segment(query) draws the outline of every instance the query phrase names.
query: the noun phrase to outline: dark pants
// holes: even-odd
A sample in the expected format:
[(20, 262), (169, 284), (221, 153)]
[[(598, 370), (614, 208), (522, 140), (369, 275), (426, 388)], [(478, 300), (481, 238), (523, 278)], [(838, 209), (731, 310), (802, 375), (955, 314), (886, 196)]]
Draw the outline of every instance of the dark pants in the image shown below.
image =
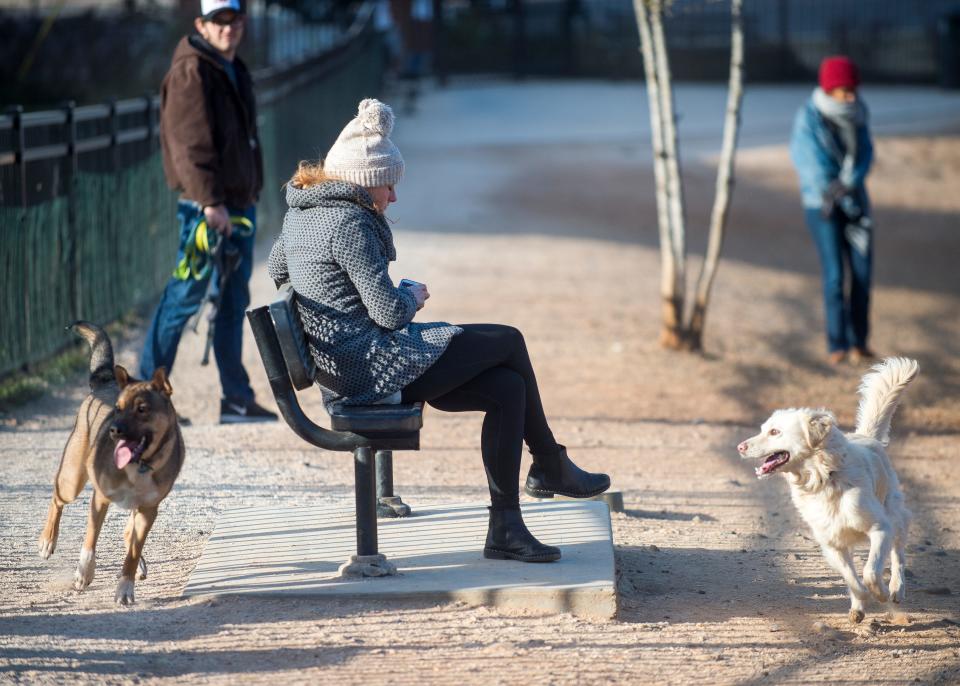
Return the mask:
[[(805, 209), (806, 222), (816, 244), (822, 267), (822, 280), (828, 348), (830, 352), (847, 350), (851, 347), (866, 348), (869, 331), (869, 303), (872, 268), (872, 230), (867, 233), (868, 239), (865, 246), (858, 247), (851, 243), (845, 232), (846, 218), (838, 210), (829, 218), (824, 218), (818, 209)], [(845, 295), (845, 272), (847, 265), (851, 274), (849, 296)]]
[(462, 325), (463, 333), (454, 337), (441, 357), (420, 377), (407, 386), (402, 393), (403, 402), (425, 401), (441, 411), (454, 412), (479, 411), (485, 412), (481, 438), (481, 452), (494, 507), (516, 507), (519, 502), (519, 474), (523, 441), (535, 456), (555, 456), (559, 448), (545, 418), (534, 373), (521, 332), (513, 327), (493, 324)]
[[(250, 302), (249, 281), (252, 272), (254, 235), (241, 237), (233, 235), (229, 240), (240, 250), (241, 260), (237, 269), (227, 281), (216, 319), (213, 346), (224, 397), (248, 401), (254, 397), (247, 373), (242, 364), (242, 337), (245, 311)], [(216, 268), (208, 278), (195, 280), (192, 276), (183, 281), (173, 276), (166, 286), (146, 337), (140, 360), (140, 377), (148, 380), (161, 365), (171, 372), (182, 333), (187, 321), (200, 307), (212, 277), (215, 289), (219, 278)], [(180, 243), (178, 263), (184, 254), (184, 246), (194, 223), (203, 210), (195, 203), (180, 200), (178, 204), (178, 219), (180, 223)], [(255, 223), (255, 205), (243, 210), (227, 208), (231, 216), (243, 215)]]

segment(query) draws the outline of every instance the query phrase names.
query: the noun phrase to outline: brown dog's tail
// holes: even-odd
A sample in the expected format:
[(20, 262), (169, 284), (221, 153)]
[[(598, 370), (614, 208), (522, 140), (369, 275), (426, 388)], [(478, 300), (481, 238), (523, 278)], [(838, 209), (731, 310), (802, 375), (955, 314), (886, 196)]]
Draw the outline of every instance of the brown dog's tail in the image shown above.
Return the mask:
[(885, 445), (889, 442), (889, 433), (891, 420), (902, 393), (906, 387), (919, 373), (919, 365), (914, 359), (891, 357), (874, 366), (871, 372), (864, 376), (859, 390), (861, 398), (858, 410), (855, 433), (873, 438)]
[(84, 321), (76, 321), (67, 328), (87, 341), (91, 348), (90, 369), (89, 383), (92, 390), (96, 390), (104, 386), (116, 383), (114, 368), (114, 357), (111, 342), (106, 332), (97, 325)]

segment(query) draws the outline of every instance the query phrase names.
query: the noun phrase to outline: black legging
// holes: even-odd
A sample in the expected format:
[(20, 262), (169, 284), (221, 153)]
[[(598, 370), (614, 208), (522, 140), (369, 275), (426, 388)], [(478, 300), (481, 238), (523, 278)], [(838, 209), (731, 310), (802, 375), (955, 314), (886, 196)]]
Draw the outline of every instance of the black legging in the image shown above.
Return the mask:
[(462, 324), (463, 333), (454, 337), (441, 357), (422, 375), (401, 391), (403, 402), (425, 401), (439, 410), (448, 412), (485, 411), (481, 440), (482, 457), (489, 484), (492, 505), (496, 508), (511, 508), (519, 505), (519, 474), (523, 440), (534, 455), (551, 456), (560, 450), (546, 421), (534, 373), (521, 332), (513, 327), (495, 324)]

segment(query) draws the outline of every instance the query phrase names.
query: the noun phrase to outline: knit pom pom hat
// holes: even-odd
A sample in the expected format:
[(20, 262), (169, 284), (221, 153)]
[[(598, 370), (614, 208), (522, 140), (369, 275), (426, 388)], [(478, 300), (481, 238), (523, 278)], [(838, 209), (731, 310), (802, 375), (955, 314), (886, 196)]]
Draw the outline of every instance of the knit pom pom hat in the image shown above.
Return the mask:
[(394, 114), (389, 106), (375, 99), (364, 99), (359, 103), (358, 114), (345, 127), (327, 154), (323, 167), (327, 176), (341, 180), (352, 182), (367, 188), (396, 184), (401, 180), (404, 169), (404, 161), (399, 151), (389, 138), (394, 126)]

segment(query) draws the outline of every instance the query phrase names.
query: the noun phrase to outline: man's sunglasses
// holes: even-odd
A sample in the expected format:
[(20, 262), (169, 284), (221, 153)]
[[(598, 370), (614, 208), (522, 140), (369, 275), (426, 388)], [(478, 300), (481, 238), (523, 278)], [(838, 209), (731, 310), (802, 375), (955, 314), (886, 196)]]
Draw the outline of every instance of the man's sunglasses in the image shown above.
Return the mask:
[(226, 12), (220, 12), (206, 21), (220, 26), (235, 25), (242, 23), (244, 16), (243, 14), (239, 14)]

